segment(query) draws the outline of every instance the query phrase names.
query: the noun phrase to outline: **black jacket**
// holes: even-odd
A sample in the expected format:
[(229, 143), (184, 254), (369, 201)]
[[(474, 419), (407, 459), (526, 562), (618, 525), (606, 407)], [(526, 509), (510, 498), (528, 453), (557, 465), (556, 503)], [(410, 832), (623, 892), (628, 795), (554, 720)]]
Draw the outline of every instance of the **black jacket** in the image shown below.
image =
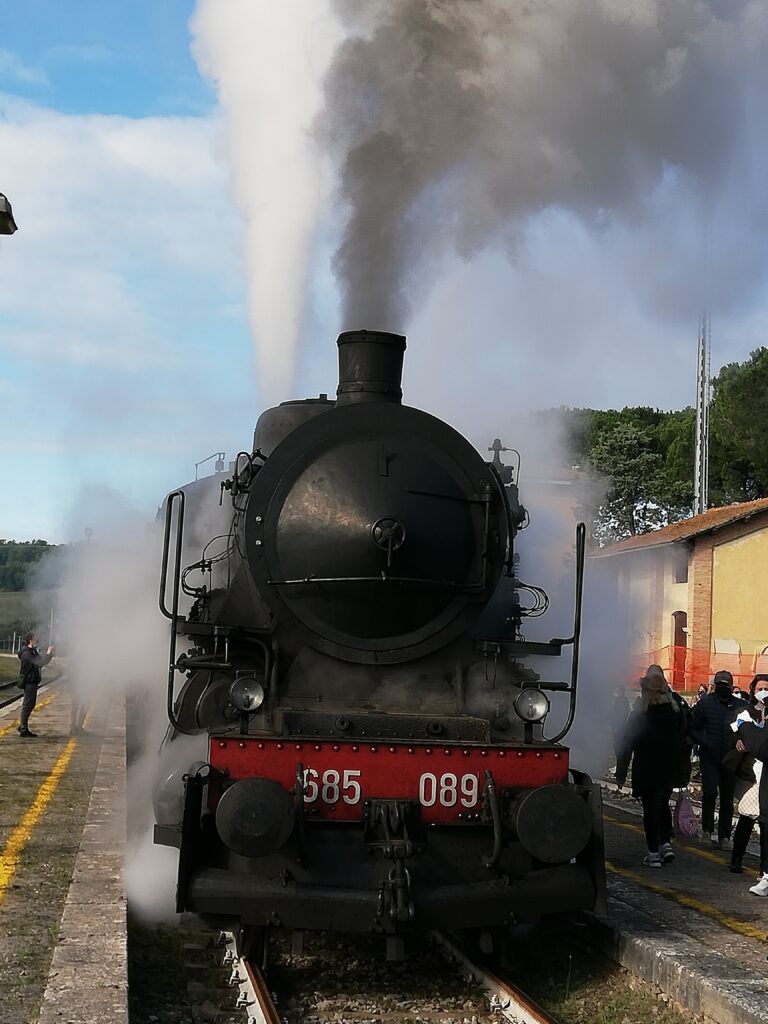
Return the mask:
[(41, 681), (41, 669), (50, 663), (52, 659), (52, 655), (41, 655), (37, 648), (32, 648), (25, 646), (18, 654), (21, 664), (20, 671), (24, 678), (26, 684), (39, 684)]
[(713, 693), (702, 698), (694, 707), (690, 716), (689, 730), (692, 738), (699, 746), (700, 758), (720, 765), (727, 751), (734, 747), (736, 738), (730, 726), (740, 712), (749, 709), (749, 705), (743, 700), (732, 697), (725, 703), (721, 702), (717, 695)]
[(761, 822), (768, 825), (768, 767), (766, 763), (768, 759), (768, 725), (761, 728), (751, 723), (744, 723), (738, 730), (738, 737), (754, 757), (763, 762), (763, 767), (759, 790), (759, 817)]
[(624, 744), (617, 766), (617, 782), (623, 786), (631, 760), (633, 761), (632, 778), (632, 791), (634, 796), (641, 797), (658, 789), (670, 789), (686, 785), (690, 776), (690, 747), (688, 746), (683, 712), (669, 704), (653, 705), (644, 710), (639, 701), (629, 717)]

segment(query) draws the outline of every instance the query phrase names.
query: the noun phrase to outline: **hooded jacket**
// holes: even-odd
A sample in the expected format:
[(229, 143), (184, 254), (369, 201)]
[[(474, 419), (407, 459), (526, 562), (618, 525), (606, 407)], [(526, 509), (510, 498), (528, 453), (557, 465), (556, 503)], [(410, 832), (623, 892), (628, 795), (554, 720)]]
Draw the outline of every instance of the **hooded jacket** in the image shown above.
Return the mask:
[(24, 646), (18, 655), (21, 665), (20, 671), (24, 678), (26, 685), (32, 684), (39, 685), (42, 678), (40, 670), (51, 662), (53, 655), (42, 655), (36, 647)]
[(634, 796), (640, 797), (659, 789), (671, 789), (686, 785), (690, 775), (690, 749), (686, 743), (685, 721), (682, 713), (674, 707), (672, 701), (645, 707), (639, 699), (628, 720), (624, 744), (616, 768), (617, 782), (621, 786), (625, 782), (630, 762), (633, 761), (632, 776), (632, 791)]

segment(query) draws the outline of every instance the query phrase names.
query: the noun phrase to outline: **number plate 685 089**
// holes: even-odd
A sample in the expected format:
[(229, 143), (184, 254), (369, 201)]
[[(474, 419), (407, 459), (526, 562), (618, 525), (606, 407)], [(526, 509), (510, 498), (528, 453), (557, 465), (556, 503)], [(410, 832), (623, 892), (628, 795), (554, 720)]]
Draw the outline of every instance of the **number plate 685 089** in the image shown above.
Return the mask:
[[(292, 738), (214, 736), (210, 738), (209, 757), (211, 765), (231, 781), (258, 776), (270, 778), (290, 792), (295, 792), (297, 773), (301, 769), (304, 804), (310, 820), (361, 822), (365, 800), (390, 799), (406, 800), (419, 804), (422, 820), (428, 824), (455, 824), (481, 809), (485, 772), (490, 771), (498, 789), (534, 787), (567, 780), (568, 751), (558, 748), (434, 744), (312, 740)], [(209, 807), (214, 810), (221, 791), (214, 781), (209, 788)]]

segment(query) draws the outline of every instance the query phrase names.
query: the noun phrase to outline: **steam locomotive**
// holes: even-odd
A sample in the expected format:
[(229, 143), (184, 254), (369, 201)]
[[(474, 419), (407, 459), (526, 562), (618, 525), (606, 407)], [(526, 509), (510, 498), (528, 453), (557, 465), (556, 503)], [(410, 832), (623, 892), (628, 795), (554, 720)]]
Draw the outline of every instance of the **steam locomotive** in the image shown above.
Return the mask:
[[(297, 949), (306, 929), (381, 933), (389, 959), (402, 957), (409, 932), (437, 928), (474, 930), (492, 947), (514, 926), (554, 912), (603, 909), (605, 889), (600, 795), (588, 776), (569, 768), (569, 750), (561, 744), (575, 712), (585, 542), (583, 524), (578, 527), (574, 635), (541, 643), (523, 639), (523, 620), (546, 610), (545, 592), (518, 579), (515, 539), (528, 520), (510, 467), (503, 465), (499, 441), (487, 462), (460, 434), (435, 416), (400, 404), (404, 336), (357, 330), (340, 334), (338, 396), (287, 402), (260, 415), (251, 451), (239, 453), (229, 472), (181, 488), (167, 496), (159, 606), (170, 622), (166, 749), (184, 751), (184, 733), (208, 739), (204, 758), (177, 764), (160, 778), (155, 789), (155, 842), (180, 848), (176, 907), (238, 930), (247, 945), (262, 944), (269, 928), (290, 929)], [(543, 681), (530, 659), (559, 656), (568, 644), (572, 649), (570, 681)], [(553, 690), (567, 711), (564, 727), (548, 737), (547, 720)]]

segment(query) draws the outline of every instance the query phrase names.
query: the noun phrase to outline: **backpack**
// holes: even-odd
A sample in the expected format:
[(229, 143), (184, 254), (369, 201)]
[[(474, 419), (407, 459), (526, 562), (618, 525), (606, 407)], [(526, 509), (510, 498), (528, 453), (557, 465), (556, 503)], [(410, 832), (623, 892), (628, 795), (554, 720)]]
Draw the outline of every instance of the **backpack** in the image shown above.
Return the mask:
[(28, 680), (27, 679), (23, 661), (21, 661), (21, 656), (19, 653), (19, 658), (21, 663), (20, 666), (19, 674), (16, 680), (15, 684), (18, 689), (24, 690)]

